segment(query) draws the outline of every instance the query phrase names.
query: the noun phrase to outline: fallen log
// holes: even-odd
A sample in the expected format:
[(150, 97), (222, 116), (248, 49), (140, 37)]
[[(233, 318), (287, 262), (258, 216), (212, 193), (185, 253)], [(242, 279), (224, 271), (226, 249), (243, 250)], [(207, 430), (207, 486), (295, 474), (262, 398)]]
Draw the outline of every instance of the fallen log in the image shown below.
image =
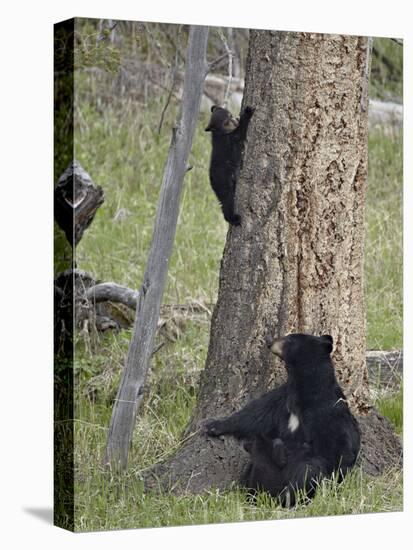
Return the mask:
[(369, 376), (370, 385), (377, 388), (386, 389), (392, 389), (400, 387), (403, 377), (403, 350), (395, 350), (391, 351), (366, 351), (366, 359)]
[(94, 285), (89, 288), (86, 293), (86, 298), (90, 301), (97, 303), (109, 301), (122, 303), (132, 309), (136, 309), (137, 301), (139, 296), (139, 292), (113, 282), (107, 282)]

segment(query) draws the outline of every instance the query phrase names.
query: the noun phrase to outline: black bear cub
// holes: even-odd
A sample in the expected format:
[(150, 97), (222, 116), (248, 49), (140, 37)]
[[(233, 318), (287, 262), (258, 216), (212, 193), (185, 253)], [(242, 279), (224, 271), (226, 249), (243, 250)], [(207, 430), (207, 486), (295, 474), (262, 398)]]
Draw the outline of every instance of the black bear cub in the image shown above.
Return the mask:
[(250, 454), (250, 463), (241, 481), (250, 491), (265, 490), (286, 506), (294, 505), (296, 491), (303, 492), (310, 498), (315, 492), (318, 481), (335, 473), (340, 480), (355, 463), (360, 447), (360, 437), (358, 425), (349, 409), (343, 393), (337, 381), (330, 356), (334, 342), (330, 335), (316, 336), (305, 334), (292, 334), (269, 343), (270, 350), (284, 360), (288, 376), (286, 383), (248, 404), (241, 410), (225, 418), (209, 421), (204, 425), (209, 436), (231, 435), (244, 441), (244, 447)]
[(319, 458), (312, 456), (311, 447), (308, 443), (301, 441), (297, 438), (286, 442), (279, 438), (273, 439), (267, 436), (259, 435), (244, 443), (244, 449), (250, 453), (250, 462), (241, 479), (241, 483), (254, 495), (259, 490), (268, 492), (271, 496), (276, 497), (283, 506), (291, 506), (295, 504), (297, 491), (301, 491), (308, 499), (314, 495), (319, 477), (323, 467), (323, 463)]
[(234, 212), (234, 203), (236, 180), (236, 176), (240, 163), (242, 150), (246, 135), (249, 122), (255, 109), (247, 106), (241, 115), (239, 120), (234, 118), (229, 111), (221, 107), (214, 105), (211, 109), (212, 115), (209, 123), (205, 130), (211, 132), (212, 136), (212, 151), (209, 172), (211, 185), (222, 207), (225, 220), (233, 225), (240, 225), (241, 217)]

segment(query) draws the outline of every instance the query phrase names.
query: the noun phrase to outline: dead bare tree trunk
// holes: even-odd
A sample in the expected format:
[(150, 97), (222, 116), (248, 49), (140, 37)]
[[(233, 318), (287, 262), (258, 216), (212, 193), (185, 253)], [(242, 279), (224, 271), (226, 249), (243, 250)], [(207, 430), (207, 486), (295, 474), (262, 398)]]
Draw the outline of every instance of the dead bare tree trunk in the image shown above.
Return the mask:
[(164, 174), (152, 242), (143, 281), (138, 298), (134, 329), (120, 386), (112, 414), (106, 450), (105, 461), (114, 467), (122, 469), (126, 468), (129, 449), (136, 416), (143, 394), (143, 387), (153, 349), (153, 344), (167, 272), (169, 259), (171, 254), (176, 229), (182, 184), (187, 167), (187, 162), (197, 121), (204, 80), (207, 71), (206, 50), (209, 28), (193, 26), (190, 30), (187, 54), (182, 107), (179, 123), (174, 129)]
[[(199, 492), (212, 486), (224, 488), (238, 479), (246, 463), (246, 454), (228, 437), (224, 441), (207, 438), (199, 428), (204, 418), (226, 415), (285, 380), (284, 366), (268, 352), (264, 341), (269, 333), (275, 336), (292, 332), (331, 333), (335, 340), (334, 360), (338, 377), (355, 412), (364, 415), (362, 423), (364, 442), (370, 445), (365, 462), (367, 471), (379, 471), (400, 453), (400, 445), (384, 420), (371, 412), (365, 357), (365, 316), (363, 296), (364, 207), (367, 176), (367, 96), (369, 69), (369, 43), (367, 38), (316, 34), (251, 31), (243, 104), (257, 107), (250, 125), (237, 191), (238, 210), (242, 217), (242, 226), (229, 229), (221, 269), (218, 301), (213, 314), (209, 349), (205, 368), (201, 377), (197, 406), (187, 432), (187, 441), (172, 459), (154, 469), (154, 478), (147, 477), (147, 487), (167, 487), (177, 491)], [(381, 432), (386, 434), (385, 441), (380, 438)]]

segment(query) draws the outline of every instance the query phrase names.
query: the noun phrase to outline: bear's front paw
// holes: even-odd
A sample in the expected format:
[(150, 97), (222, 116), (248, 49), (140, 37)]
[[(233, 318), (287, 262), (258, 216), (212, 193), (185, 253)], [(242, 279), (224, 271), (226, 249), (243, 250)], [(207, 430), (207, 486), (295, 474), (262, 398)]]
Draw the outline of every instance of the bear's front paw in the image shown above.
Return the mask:
[(244, 114), (250, 117), (252, 116), (256, 109), (255, 107), (251, 106), (246, 106), (244, 112)]
[(241, 216), (235, 213), (229, 221), (230, 224), (234, 226), (240, 226), (241, 224)]
[(206, 433), (211, 436), (216, 437), (220, 436), (222, 434), (221, 427), (221, 422), (218, 420), (207, 420), (204, 424), (203, 426)]

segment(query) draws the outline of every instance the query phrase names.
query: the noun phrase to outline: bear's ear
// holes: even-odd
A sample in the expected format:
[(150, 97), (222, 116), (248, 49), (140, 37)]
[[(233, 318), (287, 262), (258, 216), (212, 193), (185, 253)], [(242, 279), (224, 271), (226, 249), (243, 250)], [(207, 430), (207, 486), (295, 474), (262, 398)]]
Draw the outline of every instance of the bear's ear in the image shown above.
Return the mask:
[(333, 348), (333, 339), (331, 335), (327, 334), (323, 335), (322, 334), (321, 338), (326, 349), (329, 354), (332, 352)]
[(219, 108), (218, 107), (217, 105), (212, 105), (211, 108), (211, 112), (213, 113), (215, 109)]

